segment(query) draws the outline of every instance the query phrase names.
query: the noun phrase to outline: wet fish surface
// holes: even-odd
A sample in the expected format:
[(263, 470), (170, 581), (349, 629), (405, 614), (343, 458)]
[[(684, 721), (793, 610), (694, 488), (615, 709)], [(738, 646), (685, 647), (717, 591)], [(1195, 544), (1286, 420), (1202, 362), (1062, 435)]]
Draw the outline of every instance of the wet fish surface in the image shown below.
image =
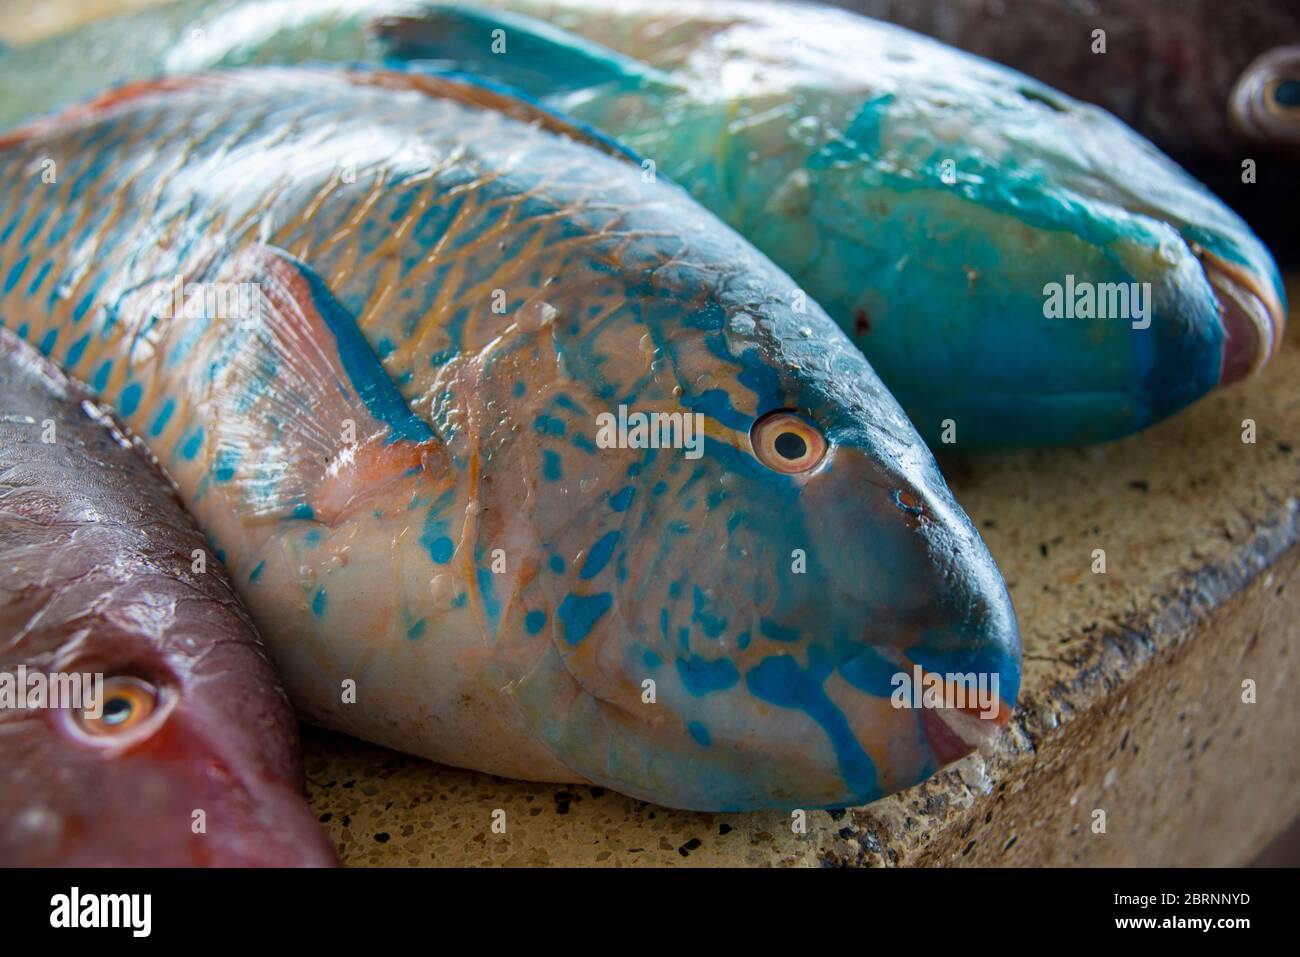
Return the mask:
[[(0, 703), (0, 866), (297, 866), (334, 864), (334, 851), (302, 796), (298, 734), (291, 708), (239, 598), (161, 472), (91, 396), (9, 332), (0, 330), (0, 677), (11, 700)], [(74, 690), (71, 678), (87, 676), (75, 701), (54, 698)]]
[[(1099, 105), (1124, 120), (1171, 155), (1252, 223), (1269, 244), (1294, 256), (1297, 249), (1292, 199), (1300, 193), (1300, 5), (1272, 0), (1242, 0), (1228, 4), (1207, 0), (1021, 0), (1011, 3), (982, 0), (835, 0), (836, 5), (904, 26), (1024, 72), (1075, 97)], [(1242, 177), (1247, 159), (1255, 165), (1249, 177)]]
[[(370, 70), (262, 69), (159, 80), (119, 90), (0, 139), (0, 182), (18, 184), (0, 200), (0, 316), (111, 404), (164, 464), (246, 600), (295, 703), (308, 720), (435, 760), (517, 778), (601, 784), (664, 805), (702, 809), (843, 806), (906, 787), (997, 736), (1015, 703), (1019, 680), (1019, 634), (1004, 583), (917, 434), (857, 349), (789, 277), (675, 186), (649, 177), (615, 145), (517, 99), (468, 81)], [(902, 686), (915, 677), (950, 689), (968, 673), (984, 693), (948, 708), (918, 708)]]
[(107, 80), (220, 65), (310, 60), (381, 60), (415, 69), (460, 69), (502, 81), (625, 142), (768, 254), (829, 312), (862, 349), (929, 442), (961, 447), (1096, 442), (1130, 433), (1262, 368), (1279, 344), (1286, 315), (1282, 284), (1270, 254), (1236, 215), (1116, 119), (1029, 78), (887, 24), (828, 8), (749, 2), (518, 0), (472, 7), (336, 0), (255, 3), (244, 0), (204, 9), (182, 4), (14, 53), (3, 75), (32, 88), (10, 101), (28, 110), (95, 89)]

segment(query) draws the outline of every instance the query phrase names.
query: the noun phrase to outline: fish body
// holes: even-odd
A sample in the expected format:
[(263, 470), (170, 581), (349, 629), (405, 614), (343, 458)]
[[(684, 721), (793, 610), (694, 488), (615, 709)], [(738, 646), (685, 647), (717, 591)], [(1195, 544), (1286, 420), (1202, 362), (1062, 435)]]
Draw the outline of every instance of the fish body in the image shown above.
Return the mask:
[[(0, 182), (16, 184), (0, 202), (0, 316), (116, 408), (168, 469), (251, 609), (294, 702), (309, 720), (402, 750), (510, 777), (603, 784), (656, 803), (699, 809), (843, 806), (906, 787), (997, 734), (1013, 707), (1019, 680), (1019, 632), (1001, 576), (906, 417), (838, 327), (786, 275), (674, 185), (651, 179), (616, 147), (532, 106), (473, 83), (391, 72), (266, 69), (171, 79), (125, 88), (0, 140)], [(895, 675), (981, 674), (992, 692), (982, 707), (929, 710), (894, 706)], [(45, 159), (58, 168), (57, 182), (39, 186)]]
[(678, 0), (608, 4), (587, 0), (517, 0), (474, 7), (335, 0), (177, 6), (13, 54), (4, 75), (39, 87), (12, 99), (28, 111), (109, 80), (210, 66), (302, 60), (378, 60), (415, 69), (457, 69), (492, 77), (598, 128), (629, 146), (762, 249), (830, 313), (863, 351), (930, 442), (963, 447), (1097, 441), (1121, 436), (1161, 419), (1215, 388), (1259, 370), (1280, 342), (1285, 313), (1282, 286), (1271, 256), (1237, 216), (1117, 120), (1024, 76), (899, 28), (820, 6)]
[[(1248, 0), (1227, 4), (1206, 0), (1098, 0), (1086, 4), (1062, 0), (1021, 0), (1015, 3), (989, 3), (981, 0), (844, 0), (836, 5), (900, 25), (1022, 71), (1070, 95), (1105, 108), (1158, 145), (1249, 220), (1271, 242), (1295, 249), (1288, 198), (1300, 191), (1300, 6), (1268, 0)], [(1253, 176), (1243, 177), (1243, 162), (1253, 160)]]
[[(163, 475), (90, 395), (7, 331), (0, 331), (0, 682), (11, 699), (0, 704), (0, 866), (330, 865), (333, 849), (301, 795), (301, 769), (294, 715), (241, 601)], [(96, 707), (93, 678), (86, 677), (77, 701), (53, 700), (62, 681), (101, 674)]]

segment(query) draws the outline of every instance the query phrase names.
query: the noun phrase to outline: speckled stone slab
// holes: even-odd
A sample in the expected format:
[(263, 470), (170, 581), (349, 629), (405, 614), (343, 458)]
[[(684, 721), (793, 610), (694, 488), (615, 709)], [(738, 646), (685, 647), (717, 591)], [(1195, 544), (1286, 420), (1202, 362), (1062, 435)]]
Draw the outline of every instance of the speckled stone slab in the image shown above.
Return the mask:
[[(943, 465), (959, 499), (979, 526), (1009, 582), (1023, 631), (1025, 662), (1020, 707), (999, 751), (988, 760), (973, 755), (911, 790), (863, 808), (807, 813), (805, 834), (787, 813), (699, 814), (666, 810), (599, 789), (530, 784), (445, 768), (323, 732), (307, 732), (308, 793), (348, 864), (376, 865), (623, 865), (1244, 864), (1300, 813), (1300, 332), (1296, 311), (1282, 353), (1260, 380), (1216, 395), (1147, 433), (1103, 447), (944, 458)], [(1105, 574), (1094, 573), (1095, 549), (1105, 549)], [(1254, 681), (1256, 703), (1242, 702), (1245, 680)], [(505, 834), (493, 830), (493, 811), (505, 811)], [(1243, 442), (1244, 420), (1254, 420), (1255, 442)], [(1289, 296), (1300, 299), (1300, 276)]]
[[(1300, 813), (1300, 330), (1294, 308), (1287, 343), (1262, 379), (1212, 397), (1158, 428), (1106, 447), (942, 458), (950, 485), (980, 528), (1008, 580), (1022, 626), (1025, 660), (1020, 709), (995, 756), (966, 758), (918, 787), (863, 808), (807, 813), (802, 834), (787, 813), (699, 814), (666, 810), (596, 788), (529, 784), (443, 767), (329, 733), (305, 728), (308, 794), (346, 863), (353, 865), (735, 865), (1162, 864), (1231, 865), (1249, 862)], [(23, 40), (149, 0), (0, 0), (0, 37)], [(1105, 549), (1106, 574), (1092, 572), (1097, 548)], [(1255, 442), (1242, 442), (1245, 419), (1255, 422)], [(1254, 682), (1255, 704), (1242, 702), (1245, 680)], [(493, 829), (494, 811), (504, 811), (505, 833)], [(1292, 303), (1300, 298), (1300, 274), (1288, 289)]]

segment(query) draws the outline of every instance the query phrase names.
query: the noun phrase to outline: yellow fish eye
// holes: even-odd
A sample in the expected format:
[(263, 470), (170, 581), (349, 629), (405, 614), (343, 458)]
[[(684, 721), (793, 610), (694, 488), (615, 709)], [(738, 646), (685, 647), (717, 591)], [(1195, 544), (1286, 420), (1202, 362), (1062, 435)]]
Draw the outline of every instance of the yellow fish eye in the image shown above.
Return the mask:
[(77, 729), (87, 736), (98, 739), (112, 738), (137, 729), (154, 714), (159, 702), (159, 693), (156, 687), (145, 681), (134, 677), (118, 675), (105, 679), (101, 712), (97, 717), (90, 714), (84, 709), (77, 709), (71, 717)]
[(756, 457), (766, 466), (781, 473), (794, 474), (809, 472), (821, 462), (827, 450), (827, 442), (818, 429), (792, 410), (778, 410), (767, 414), (756, 421), (751, 430), (751, 441)]

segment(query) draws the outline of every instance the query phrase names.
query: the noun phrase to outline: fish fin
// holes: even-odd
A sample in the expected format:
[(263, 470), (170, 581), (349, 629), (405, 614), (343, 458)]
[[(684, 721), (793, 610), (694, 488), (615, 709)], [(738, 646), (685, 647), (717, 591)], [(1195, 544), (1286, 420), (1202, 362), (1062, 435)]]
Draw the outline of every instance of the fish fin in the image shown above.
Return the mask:
[(227, 289), (251, 289), (252, 308), (242, 309), (232, 323), (204, 337), (206, 345), (196, 357), (195, 370), (213, 370), (203, 419), (208, 428), (209, 477), (234, 493), (246, 513), (267, 519), (310, 518), (331, 523), (426, 472), (445, 474), (445, 449), (429, 424), (410, 409), (351, 315), (311, 268), (274, 246), (258, 245), (236, 253), (213, 277)]
[(642, 62), (531, 17), (510, 12), (481, 10), (457, 5), (424, 8), (419, 14), (379, 17), (370, 26), (387, 58), (403, 62), (434, 61), (459, 71), (492, 78), (537, 97), (607, 85), (633, 90), (673, 83), (666, 75)]
[(423, 92), (427, 95), (457, 101), (482, 109), (492, 110), (529, 124), (538, 126), (594, 148), (615, 158), (642, 165), (642, 156), (588, 124), (538, 103), (526, 94), (490, 79), (459, 72), (426, 70), (417, 62), (402, 70), (361, 68), (351, 70), (346, 76), (355, 84)]

